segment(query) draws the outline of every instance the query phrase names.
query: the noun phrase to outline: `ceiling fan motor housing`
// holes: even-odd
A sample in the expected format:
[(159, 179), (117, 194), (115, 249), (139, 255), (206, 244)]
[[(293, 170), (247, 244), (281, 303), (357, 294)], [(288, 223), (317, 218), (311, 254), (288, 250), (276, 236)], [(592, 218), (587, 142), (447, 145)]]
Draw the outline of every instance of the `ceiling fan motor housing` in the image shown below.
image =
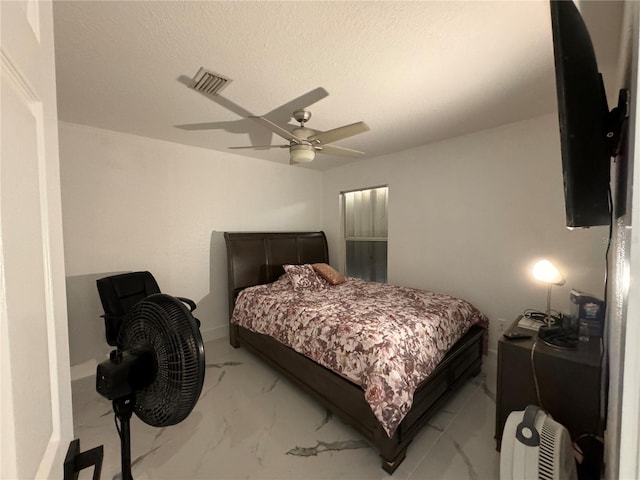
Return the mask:
[(293, 112), (293, 118), (297, 121), (302, 124), (309, 120), (311, 117), (311, 111), (306, 109), (301, 109)]

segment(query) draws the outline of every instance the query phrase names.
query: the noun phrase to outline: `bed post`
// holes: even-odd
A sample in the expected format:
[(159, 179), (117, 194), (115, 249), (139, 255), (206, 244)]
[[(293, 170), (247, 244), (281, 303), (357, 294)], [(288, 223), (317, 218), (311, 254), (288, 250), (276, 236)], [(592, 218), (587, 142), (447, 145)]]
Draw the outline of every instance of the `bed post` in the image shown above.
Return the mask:
[(231, 322), (235, 301), (235, 287), (234, 268), (232, 260), (232, 241), (231, 243), (229, 232), (225, 232), (224, 236), (227, 253), (227, 262), (228, 296), (229, 326), (229, 340), (231, 347), (240, 348), (238, 329), (236, 325)]
[(392, 475), (405, 458), (406, 456), (407, 447), (405, 447), (397, 456), (393, 461), (387, 460), (383, 457), (382, 465), (382, 469), (389, 474)]
[(239, 348), (240, 347), (240, 343), (238, 339), (238, 328), (236, 324), (229, 323), (229, 341), (231, 346), (235, 348)]
[(386, 433), (380, 425), (375, 434), (375, 444), (379, 451), (379, 454), (382, 460), (382, 469), (391, 475), (395, 471), (405, 458), (406, 456), (407, 449), (412, 440), (405, 441), (401, 441), (401, 433), (402, 425), (400, 425), (392, 437), (388, 437)]

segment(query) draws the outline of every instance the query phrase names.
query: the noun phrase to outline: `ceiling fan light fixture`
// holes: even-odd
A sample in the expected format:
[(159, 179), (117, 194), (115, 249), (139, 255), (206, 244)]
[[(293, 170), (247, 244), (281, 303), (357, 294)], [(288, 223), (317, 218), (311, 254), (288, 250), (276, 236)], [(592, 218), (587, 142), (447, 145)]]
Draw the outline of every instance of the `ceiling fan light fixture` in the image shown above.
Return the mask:
[(315, 156), (315, 150), (313, 146), (309, 144), (298, 144), (290, 146), (290, 159), (291, 163), (308, 163), (314, 160)]

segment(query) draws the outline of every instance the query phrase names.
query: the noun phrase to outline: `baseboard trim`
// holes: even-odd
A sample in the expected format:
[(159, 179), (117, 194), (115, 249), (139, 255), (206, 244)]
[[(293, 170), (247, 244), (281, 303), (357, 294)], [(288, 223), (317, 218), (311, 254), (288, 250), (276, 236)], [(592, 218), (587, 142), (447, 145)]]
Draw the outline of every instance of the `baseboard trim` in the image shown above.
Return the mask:
[(216, 340), (227, 337), (229, 331), (229, 327), (226, 323), (225, 325), (219, 326), (205, 330), (201, 330), (201, 335), (204, 342)]
[[(71, 366), (70, 371), (71, 377), (71, 381), (74, 381), (94, 375), (97, 367), (97, 362), (94, 358), (83, 363)], [(200, 331), (204, 342), (216, 340), (224, 338), (228, 335), (228, 325), (224, 325)], [(488, 350), (485, 362), (488, 364), (492, 364), (497, 365), (497, 351), (493, 350)]]
[(494, 361), (497, 365), (497, 352), (498, 351), (489, 349), (487, 352), (487, 360), (490, 361)]
[(94, 358), (83, 363), (71, 366), (70, 371), (71, 381), (75, 381), (84, 378), (95, 375), (98, 362)]
[[(70, 371), (71, 381), (79, 380), (91, 376), (95, 375), (98, 362), (96, 359), (92, 359), (85, 362), (70, 367)], [(216, 340), (227, 337), (228, 335), (228, 325), (224, 325), (204, 330), (201, 330), (201, 335), (204, 342)]]

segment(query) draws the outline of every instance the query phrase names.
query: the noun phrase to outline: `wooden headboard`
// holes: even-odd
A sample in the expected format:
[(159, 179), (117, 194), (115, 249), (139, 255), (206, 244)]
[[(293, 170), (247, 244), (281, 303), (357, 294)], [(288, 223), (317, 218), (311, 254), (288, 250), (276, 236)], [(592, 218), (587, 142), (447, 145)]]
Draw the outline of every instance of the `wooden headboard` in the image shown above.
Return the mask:
[(242, 289), (256, 285), (270, 283), (278, 279), (284, 273), (283, 264), (329, 263), (327, 242), (324, 232), (319, 232), (224, 232), (227, 252), (229, 305), (229, 313), (231, 318), (236, 297)]

